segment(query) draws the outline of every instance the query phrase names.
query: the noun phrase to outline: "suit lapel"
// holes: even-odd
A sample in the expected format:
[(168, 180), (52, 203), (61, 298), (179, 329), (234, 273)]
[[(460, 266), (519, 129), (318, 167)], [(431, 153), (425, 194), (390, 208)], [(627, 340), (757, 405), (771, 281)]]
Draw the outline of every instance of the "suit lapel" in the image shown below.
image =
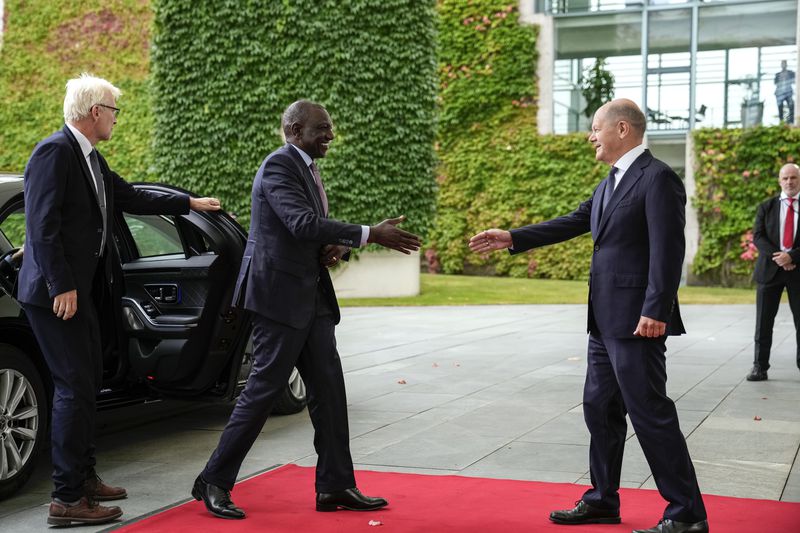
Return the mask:
[(782, 243), (782, 230), (780, 226), (780, 195), (772, 200), (766, 222), (766, 229), (768, 237), (774, 239), (778, 249), (780, 250)]
[[(600, 220), (597, 233), (598, 238), (605, 227), (610, 217), (616, 208), (622, 198), (624, 198), (635, 185), (643, 175), (644, 169), (652, 160), (652, 156), (647, 149), (645, 152), (637, 158), (624, 174), (622, 180), (613, 193), (606, 208), (604, 208)], [(602, 196), (599, 196), (600, 201), (602, 202)]]
[(592, 235), (595, 240), (599, 230), (600, 222), (602, 211), (602, 200), (604, 196), (606, 187), (608, 183), (607, 180), (603, 180), (595, 191), (592, 201), (591, 221), (590, 226)]
[(286, 147), (288, 153), (295, 163), (306, 193), (309, 198), (316, 213), (320, 216), (324, 216), (322, 205), (314, 178), (309, 168), (305, 163), (301, 155), (287, 143)]
[[(99, 208), (99, 200), (95, 183), (85, 157), (82, 152), (80, 144), (68, 127), (65, 125), (62, 131), (63, 131), (69, 140), (79, 162), (79, 164), (86, 182), (95, 200), (95, 205)], [(105, 190), (107, 196), (108, 191)], [(103, 184), (105, 181), (103, 178)]]

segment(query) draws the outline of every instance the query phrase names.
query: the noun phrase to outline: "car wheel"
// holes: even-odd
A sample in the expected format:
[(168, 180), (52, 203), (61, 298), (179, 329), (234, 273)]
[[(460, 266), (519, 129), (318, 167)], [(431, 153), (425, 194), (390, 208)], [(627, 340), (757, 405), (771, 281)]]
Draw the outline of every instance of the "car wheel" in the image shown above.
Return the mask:
[(293, 368), (287, 387), (277, 401), (273, 410), (274, 413), (285, 415), (298, 413), (304, 409), (307, 402), (306, 388), (298, 370)]
[(36, 366), (18, 349), (6, 344), (0, 344), (0, 500), (15, 493), (28, 479), (32, 473), (38, 453), (45, 439), (49, 412), (43, 384)]

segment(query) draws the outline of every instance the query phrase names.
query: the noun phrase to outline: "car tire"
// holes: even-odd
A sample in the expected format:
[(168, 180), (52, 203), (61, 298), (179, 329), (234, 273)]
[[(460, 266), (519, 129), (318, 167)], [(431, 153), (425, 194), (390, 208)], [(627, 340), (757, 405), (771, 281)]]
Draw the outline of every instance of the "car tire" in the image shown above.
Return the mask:
[(307, 403), (306, 387), (297, 369), (293, 368), (287, 387), (277, 401), (273, 409), (274, 414), (286, 415), (293, 414), (303, 411)]
[(46, 438), (49, 414), (48, 403), (45, 393), (45, 388), (38, 370), (22, 351), (8, 344), (0, 344), (0, 448), (0, 500), (13, 495), (26, 483), (33, 471), (37, 458)]

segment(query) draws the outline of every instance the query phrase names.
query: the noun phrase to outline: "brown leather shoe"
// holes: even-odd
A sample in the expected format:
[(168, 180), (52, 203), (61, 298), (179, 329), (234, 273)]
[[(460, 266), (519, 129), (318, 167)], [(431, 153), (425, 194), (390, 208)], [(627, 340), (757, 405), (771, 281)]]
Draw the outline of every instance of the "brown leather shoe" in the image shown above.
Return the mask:
[(84, 496), (77, 505), (69, 506), (54, 501), (50, 504), (47, 522), (49, 525), (60, 526), (68, 526), (74, 523), (81, 524), (103, 524), (114, 520), (120, 517), (123, 513), (121, 509), (117, 506), (109, 507), (102, 506), (92, 503)]
[(104, 483), (100, 477), (95, 474), (85, 480), (85, 494), (90, 501), (109, 501), (123, 499), (127, 497), (127, 491), (123, 488), (110, 486)]

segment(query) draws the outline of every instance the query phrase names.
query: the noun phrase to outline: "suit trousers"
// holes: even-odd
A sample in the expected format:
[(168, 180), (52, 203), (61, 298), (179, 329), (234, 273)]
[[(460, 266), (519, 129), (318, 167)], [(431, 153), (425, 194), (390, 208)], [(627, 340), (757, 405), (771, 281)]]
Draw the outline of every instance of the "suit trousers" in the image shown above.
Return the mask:
[(770, 282), (757, 285), (755, 344), (754, 365), (758, 365), (763, 371), (770, 368), (769, 360), (773, 338), (773, 331), (774, 323), (779, 307), (782, 294), (786, 288), (794, 322), (796, 345), (797, 349), (796, 356), (798, 367), (800, 367), (800, 276), (780, 269)]
[(706, 519), (706, 513), (684, 436), (681, 432), (675, 405), (666, 393), (665, 337), (620, 339), (591, 334), (589, 338), (588, 365), (583, 402), (584, 417), (591, 436), (590, 447), (590, 470), (592, 487), (581, 497), (587, 504), (604, 509), (619, 509), (620, 504), (618, 492), (627, 427), (626, 418), (628, 414), (661, 496), (668, 502), (663, 517), (677, 521), (694, 522)]
[(96, 311), (92, 299), (79, 297), (77, 313), (69, 320), (59, 319), (51, 309), (25, 303), (24, 310), (51, 373), (54, 389), (51, 428), (51, 453), (54, 471), (52, 475), (55, 487), (51, 497), (67, 502), (72, 502), (84, 496), (84, 480), (94, 472), (95, 460), (95, 440), (96, 396), (102, 381), (102, 355), (100, 333)]
[(306, 385), (309, 413), (314, 429), (314, 446), (318, 456), (315, 487), (317, 492), (332, 492), (356, 487), (349, 445), (349, 433), (345, 387), (340, 357), (336, 348), (334, 316), (324, 294), (318, 289), (315, 315), (307, 326), (297, 329), (256, 314), (253, 319), (254, 365), (245, 387), (238, 400), (217, 446), (201, 475), (206, 481), (228, 490), (232, 489), (243, 461), (262, 429), (277, 399), (286, 387), (293, 367), (297, 367)]

